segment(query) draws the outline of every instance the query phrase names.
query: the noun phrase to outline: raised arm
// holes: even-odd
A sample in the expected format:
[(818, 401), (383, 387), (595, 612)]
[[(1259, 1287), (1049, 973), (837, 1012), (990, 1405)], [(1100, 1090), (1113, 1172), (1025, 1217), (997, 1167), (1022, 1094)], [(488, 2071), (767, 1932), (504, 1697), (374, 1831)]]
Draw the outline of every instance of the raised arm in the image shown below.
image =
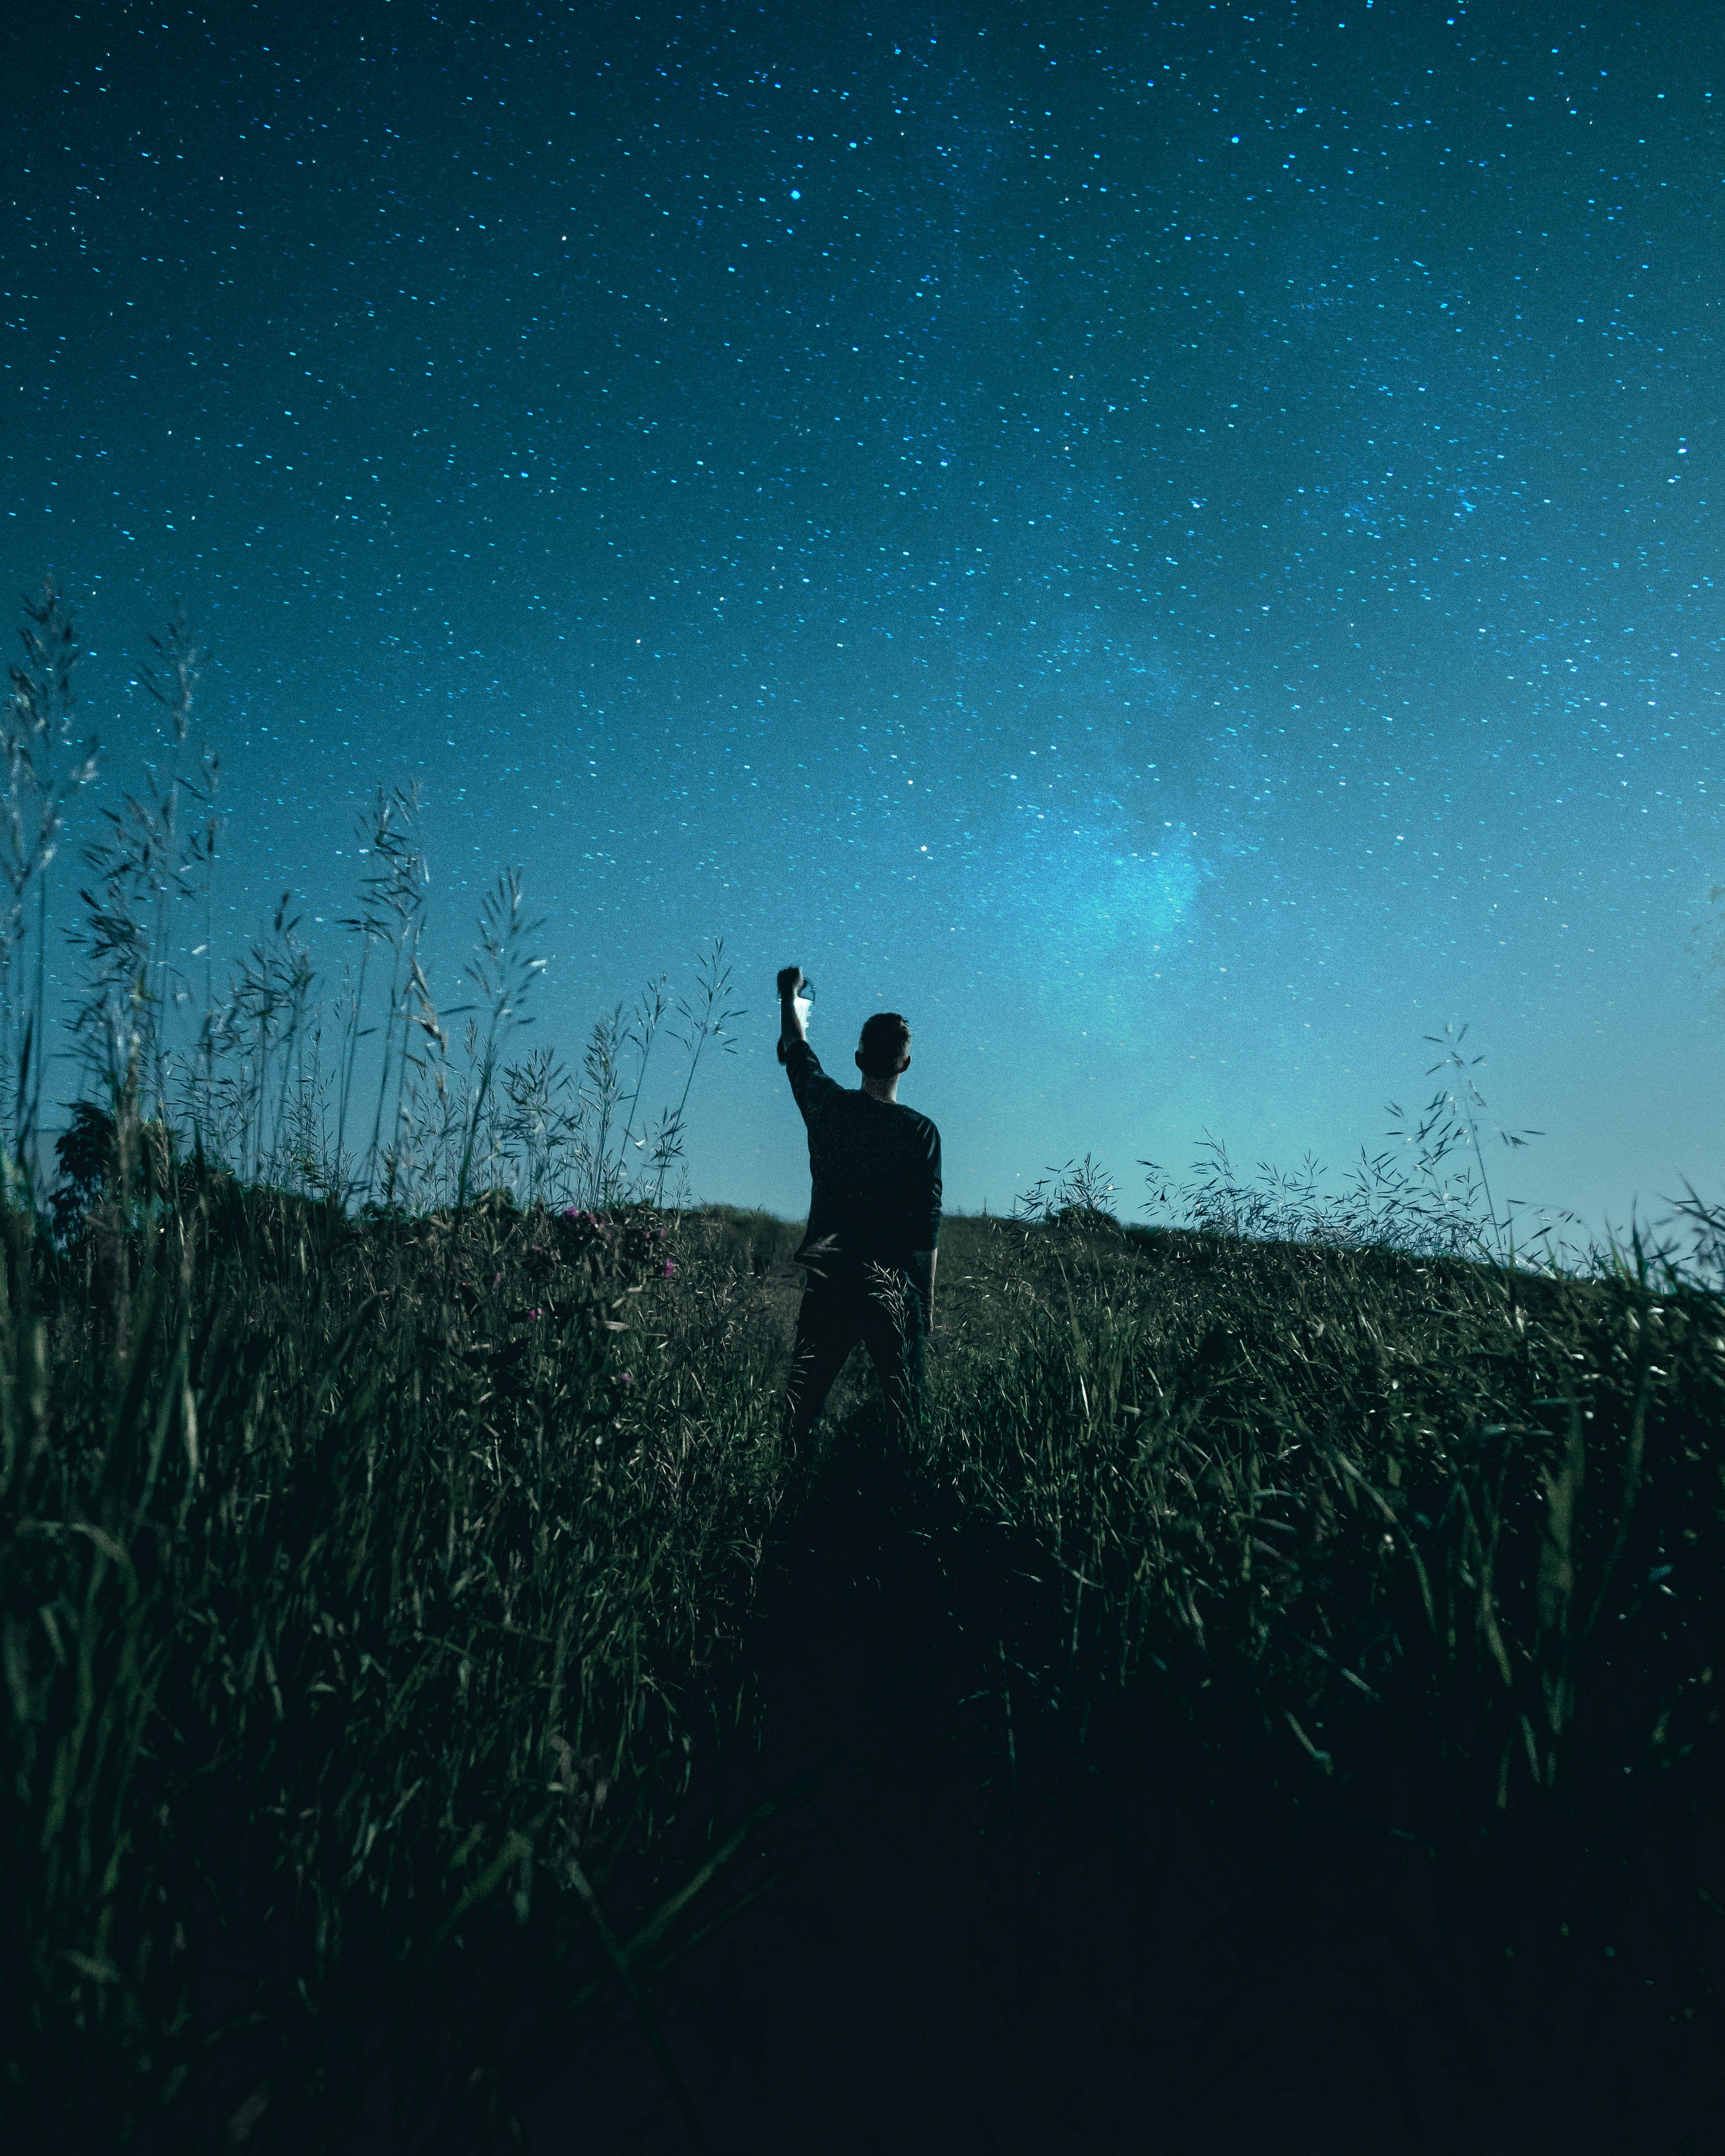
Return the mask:
[(800, 967), (792, 966), (780, 970), (777, 977), (781, 1009), (781, 1030), (778, 1050), (779, 1060), (783, 1063), (788, 1046), (807, 1040), (806, 1025), (796, 1002), (796, 992), (802, 986), (803, 976)]

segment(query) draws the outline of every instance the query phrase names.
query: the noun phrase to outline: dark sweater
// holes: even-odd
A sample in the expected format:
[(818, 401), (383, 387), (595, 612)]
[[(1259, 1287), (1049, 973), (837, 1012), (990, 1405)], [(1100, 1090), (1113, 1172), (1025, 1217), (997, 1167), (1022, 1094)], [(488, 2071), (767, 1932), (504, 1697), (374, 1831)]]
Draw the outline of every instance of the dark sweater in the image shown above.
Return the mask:
[(933, 1122), (911, 1108), (839, 1086), (824, 1071), (811, 1047), (804, 1041), (787, 1045), (783, 1057), (792, 1090), (808, 1129), (812, 1189), (808, 1230), (797, 1259), (831, 1276), (858, 1276), (870, 1262), (908, 1269), (914, 1254), (936, 1247), (942, 1211), (941, 1140)]

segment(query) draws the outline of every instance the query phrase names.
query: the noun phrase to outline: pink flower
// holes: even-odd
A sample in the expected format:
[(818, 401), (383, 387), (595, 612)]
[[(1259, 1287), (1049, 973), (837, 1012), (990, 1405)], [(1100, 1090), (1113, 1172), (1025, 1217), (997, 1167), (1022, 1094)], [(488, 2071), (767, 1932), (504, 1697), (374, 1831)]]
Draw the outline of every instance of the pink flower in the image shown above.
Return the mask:
[(668, 1279), (675, 1274), (676, 1268), (673, 1261), (668, 1258), (665, 1260), (664, 1270), (664, 1277)]
[(526, 1313), (527, 1322), (538, 1322), (543, 1314), (542, 1307), (535, 1307), (529, 1310)]

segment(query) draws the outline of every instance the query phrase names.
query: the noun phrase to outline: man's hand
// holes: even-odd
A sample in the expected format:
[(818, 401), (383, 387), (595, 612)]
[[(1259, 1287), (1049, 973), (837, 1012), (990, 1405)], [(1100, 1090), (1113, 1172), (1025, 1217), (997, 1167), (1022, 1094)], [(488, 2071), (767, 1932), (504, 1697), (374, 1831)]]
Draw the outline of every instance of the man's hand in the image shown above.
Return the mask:
[(937, 1246), (927, 1251), (915, 1253), (916, 1265), (923, 1296), (927, 1330), (932, 1336), (934, 1319), (934, 1292), (937, 1253)]
[(776, 978), (781, 1005), (781, 1033), (778, 1048), (778, 1060), (783, 1063), (788, 1048), (793, 1044), (807, 1041), (806, 1026), (796, 1001), (797, 991), (802, 987), (804, 977), (800, 968), (794, 965), (780, 969)]

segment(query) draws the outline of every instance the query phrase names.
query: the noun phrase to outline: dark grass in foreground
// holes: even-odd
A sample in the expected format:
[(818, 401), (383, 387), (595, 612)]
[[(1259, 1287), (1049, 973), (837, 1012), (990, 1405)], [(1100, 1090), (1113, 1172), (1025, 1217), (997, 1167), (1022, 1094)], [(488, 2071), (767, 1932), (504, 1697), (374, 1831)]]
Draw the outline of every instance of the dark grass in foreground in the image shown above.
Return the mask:
[[(9, 1214), (0, 1327), (0, 1818), (3, 1818), (5, 2108), (31, 2148), (478, 2146), (506, 2128), (522, 1995), (564, 2009), (624, 1998), (656, 2044), (652, 1975), (725, 1907), (725, 1841), (696, 1877), (665, 1877), (659, 1914), (619, 1938), (605, 1915), (615, 1867), (660, 1845), (701, 1732), (736, 1705), (717, 1696), (788, 1483), (777, 1404), (794, 1297), (793, 1229), (758, 1214), (526, 1212), (500, 1198), (418, 1219), (372, 1219), (186, 1170), (143, 1206), (110, 1193), (64, 1253)], [(1718, 1797), (1725, 1316), (1717, 1296), (1663, 1260), (1569, 1281), (1378, 1250), (1119, 1228), (1083, 1214), (1040, 1224), (947, 1223), (930, 1410), (908, 1486), (1015, 1589), (1014, 1652), (1082, 1723), (1087, 1702), (1123, 1691), (1173, 1708), (1212, 1748), (1276, 1731), (1317, 1792), (1369, 1788), (1386, 1830), (1454, 1852), (1527, 1817), (1607, 1819), (1627, 1776), (1681, 1776), (1703, 1807)], [(855, 1393), (834, 1405), (853, 1439), (870, 1427)], [(1713, 2014), (1700, 1969), (1681, 2012)], [(1692, 1877), (1679, 1896), (1725, 1895), (1725, 1880)]]

